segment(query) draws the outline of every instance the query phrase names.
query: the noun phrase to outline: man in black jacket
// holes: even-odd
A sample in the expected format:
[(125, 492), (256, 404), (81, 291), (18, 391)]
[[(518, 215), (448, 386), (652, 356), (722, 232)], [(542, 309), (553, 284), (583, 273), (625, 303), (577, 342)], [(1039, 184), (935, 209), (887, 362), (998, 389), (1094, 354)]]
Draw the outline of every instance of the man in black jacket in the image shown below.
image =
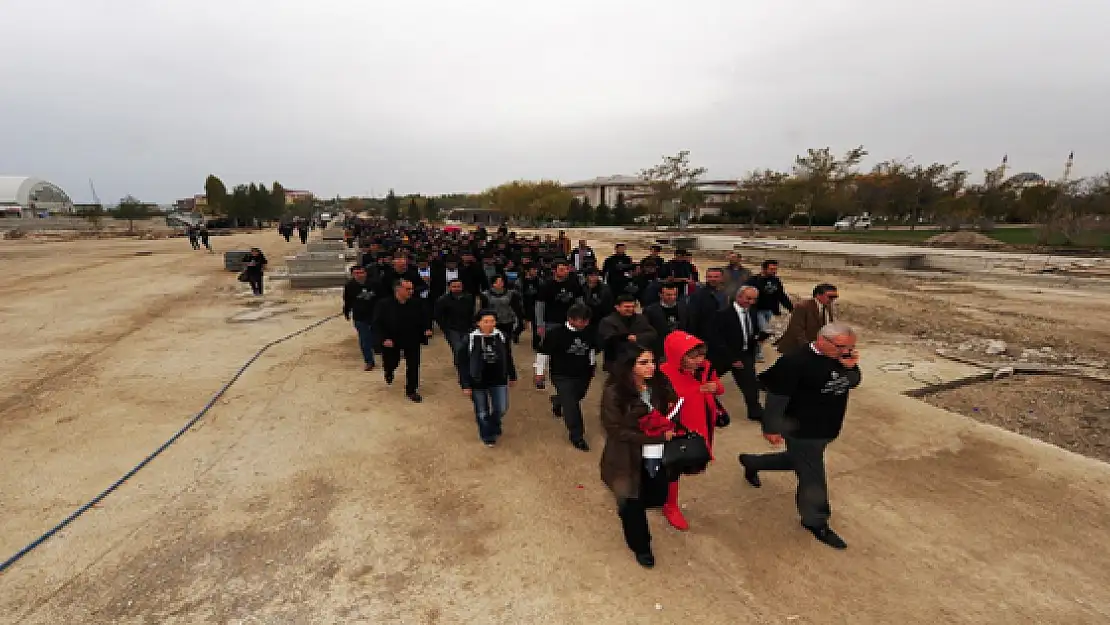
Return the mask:
[(612, 312), (602, 320), (598, 327), (597, 345), (603, 350), (603, 371), (610, 372), (613, 364), (625, 350), (633, 348), (638, 345), (650, 348), (656, 342), (657, 336), (656, 330), (644, 315), (636, 312), (636, 298), (627, 294), (622, 294), (616, 298), (616, 303)]
[(372, 327), (374, 308), (376, 301), (375, 289), (376, 285), (369, 280), (366, 268), (361, 266), (355, 266), (351, 268), (352, 278), (346, 283), (343, 294), (343, 315), (348, 320), (353, 319), (353, 324), (357, 334), (359, 346), (363, 356), (366, 371), (373, 371), (375, 367), (373, 331)]
[(745, 400), (748, 420), (762, 421), (763, 409), (759, 400), (759, 383), (756, 377), (755, 353), (759, 343), (769, 337), (759, 324), (753, 308), (759, 292), (752, 286), (742, 286), (737, 292), (733, 304), (718, 312), (712, 322), (708, 344), (710, 361), (714, 369), (722, 378), (727, 371), (731, 373)]
[(852, 327), (840, 322), (834, 322), (822, 328), (816, 341), (804, 349), (781, 357), (759, 376), (769, 392), (763, 422), (764, 437), (772, 444), (786, 444), (786, 452), (757, 455), (743, 454), (739, 456), (746, 480), (754, 487), (760, 487), (759, 471), (793, 470), (798, 478), (796, 501), (803, 526), (823, 543), (837, 549), (844, 549), (848, 545), (828, 526), (831, 510), (828, 500), (824, 454), (827, 445), (839, 436), (848, 404), (850, 389), (857, 387), (863, 378), (858, 366), (857, 337)]
[(381, 342), (386, 384), (392, 384), (395, 370), (399, 365), (402, 354), (406, 362), (406, 394), (411, 401), (418, 402), (423, 400), (418, 391), (419, 383), (420, 347), (431, 334), (431, 321), (426, 314), (426, 310), (419, 299), (414, 297), (414, 289), (412, 281), (402, 278), (395, 283), (393, 296), (379, 301), (375, 307), (373, 325), (375, 336)]
[[(778, 267), (778, 260), (768, 259), (761, 262), (761, 272), (748, 280), (747, 284), (756, 287), (759, 292), (759, 296), (755, 306), (757, 315), (763, 328), (769, 329), (772, 317), (781, 315), (781, 309), (784, 308), (788, 311), (793, 311), (793, 304), (786, 292), (780, 278), (777, 277)], [(762, 345), (756, 351), (757, 360), (763, 360)]]
[(457, 278), (451, 280), (448, 285), (448, 292), (436, 300), (434, 307), (434, 319), (444, 333), (445, 339), (450, 347), (454, 358), (462, 344), (464, 336), (469, 333), (472, 327), (475, 310), (475, 299), (473, 295), (464, 291), (463, 282)]
[(708, 343), (711, 324), (718, 311), (724, 309), (727, 303), (721, 288), (723, 280), (723, 270), (715, 267), (707, 270), (705, 276), (705, 284), (701, 285), (687, 300), (689, 320), (685, 331)]
[(656, 340), (652, 347), (656, 356), (657, 362), (661, 362), (664, 355), (663, 343), (668, 334), (676, 330), (683, 330), (687, 327), (688, 321), (687, 303), (679, 300), (678, 295), (681, 283), (666, 282), (661, 285), (660, 292), (660, 301), (644, 308), (643, 313), (656, 331)]

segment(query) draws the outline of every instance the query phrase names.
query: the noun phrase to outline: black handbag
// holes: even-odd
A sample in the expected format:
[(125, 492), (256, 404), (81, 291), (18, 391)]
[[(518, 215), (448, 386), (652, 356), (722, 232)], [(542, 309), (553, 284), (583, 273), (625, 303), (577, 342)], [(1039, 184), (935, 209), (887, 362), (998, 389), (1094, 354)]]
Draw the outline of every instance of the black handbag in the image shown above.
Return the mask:
[(680, 475), (688, 475), (701, 473), (706, 469), (711, 459), (708, 444), (704, 437), (676, 423), (675, 435), (671, 440), (664, 443), (663, 465), (673, 480)]

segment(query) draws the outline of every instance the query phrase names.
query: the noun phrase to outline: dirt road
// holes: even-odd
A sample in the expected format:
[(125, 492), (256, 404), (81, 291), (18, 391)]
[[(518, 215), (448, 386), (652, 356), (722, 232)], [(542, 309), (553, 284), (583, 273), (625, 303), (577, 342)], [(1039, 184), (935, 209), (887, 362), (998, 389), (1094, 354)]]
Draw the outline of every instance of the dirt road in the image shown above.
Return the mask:
[[(515, 388), (503, 444), (493, 451), (478, 444), (471, 410), (455, 384), (441, 337), (435, 336), (426, 361), (420, 406), (360, 367), (352, 330), (340, 319), (268, 351), (194, 430), (103, 503), (0, 577), (0, 623), (846, 623), (1106, 623), (1110, 616), (1110, 467), (900, 395), (915, 383), (903, 372), (879, 365), (910, 358), (929, 373), (950, 375), (961, 366), (924, 359), (921, 350), (893, 327), (871, 336), (864, 355), (865, 383), (853, 397), (846, 433), (828, 453), (835, 526), (851, 545), (845, 553), (820, 546), (797, 525), (790, 476), (767, 476), (761, 491), (746, 487), (735, 464), (736, 452), (767, 450), (755, 427), (743, 421), (718, 435), (717, 464), (682, 488), (691, 532), (679, 534), (652, 517), (658, 567), (646, 572), (626, 552), (608, 493), (598, 479), (597, 462), (603, 439), (596, 425), (597, 386), (587, 401), (592, 453), (571, 449), (542, 392)], [(6, 557), (106, 486), (172, 434), (262, 344), (338, 310), (338, 293), (274, 292), (264, 298), (276, 314), (250, 323), (227, 322), (256, 301), (212, 258), (177, 240), (36, 245), (25, 241), (0, 243), (0, 342), (0, 557)], [(267, 233), (214, 240), (217, 246), (260, 244), (276, 265), (292, 246)], [(744, 411), (732, 386), (725, 402), (737, 416)]]

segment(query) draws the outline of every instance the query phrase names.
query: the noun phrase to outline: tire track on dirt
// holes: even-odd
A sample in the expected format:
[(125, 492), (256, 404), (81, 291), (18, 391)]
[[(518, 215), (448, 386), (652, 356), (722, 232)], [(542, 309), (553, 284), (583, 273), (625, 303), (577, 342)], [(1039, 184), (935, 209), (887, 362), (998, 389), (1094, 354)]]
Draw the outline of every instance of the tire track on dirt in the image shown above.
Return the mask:
[[(159, 320), (182, 304), (194, 298), (193, 288), (179, 294), (167, 296), (148, 307), (133, 314), (119, 325), (123, 329), (114, 334), (98, 338), (101, 345), (86, 353), (62, 361), (43, 370), (39, 379), (18, 390), (11, 396), (0, 400), (0, 424), (14, 422), (13, 411), (22, 407), (33, 407), (33, 400), (45, 392), (53, 390), (92, 374), (87, 367), (92, 361), (131, 336)], [(223, 276), (213, 276), (196, 287), (202, 290), (209, 290), (225, 280)]]

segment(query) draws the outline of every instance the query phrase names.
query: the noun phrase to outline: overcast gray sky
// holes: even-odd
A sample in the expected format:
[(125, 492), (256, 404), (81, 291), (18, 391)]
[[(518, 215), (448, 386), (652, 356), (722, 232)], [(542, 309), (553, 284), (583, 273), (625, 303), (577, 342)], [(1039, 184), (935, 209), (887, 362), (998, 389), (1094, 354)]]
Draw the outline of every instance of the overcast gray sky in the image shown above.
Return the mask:
[(89, 177), (106, 203), (128, 193), (160, 203), (201, 192), (205, 175), (216, 172), (228, 185), (253, 180), (311, 190), (321, 196), (421, 192), (475, 191), (514, 178), (571, 180), (636, 171), (684, 148), (715, 177), (736, 177), (755, 167), (789, 168), (794, 155), (809, 147), (866, 145), (874, 160), (911, 155), (919, 162), (958, 161), (977, 176), (1008, 152), (1013, 172), (1030, 170), (1058, 178), (1068, 151), (1075, 149), (1077, 174), (1093, 174), (1110, 168), (1110, 37), (1110, 2), (1100, 0), (525, 0), (0, 0), (0, 174), (34, 174), (60, 184), (78, 201), (90, 200)]

